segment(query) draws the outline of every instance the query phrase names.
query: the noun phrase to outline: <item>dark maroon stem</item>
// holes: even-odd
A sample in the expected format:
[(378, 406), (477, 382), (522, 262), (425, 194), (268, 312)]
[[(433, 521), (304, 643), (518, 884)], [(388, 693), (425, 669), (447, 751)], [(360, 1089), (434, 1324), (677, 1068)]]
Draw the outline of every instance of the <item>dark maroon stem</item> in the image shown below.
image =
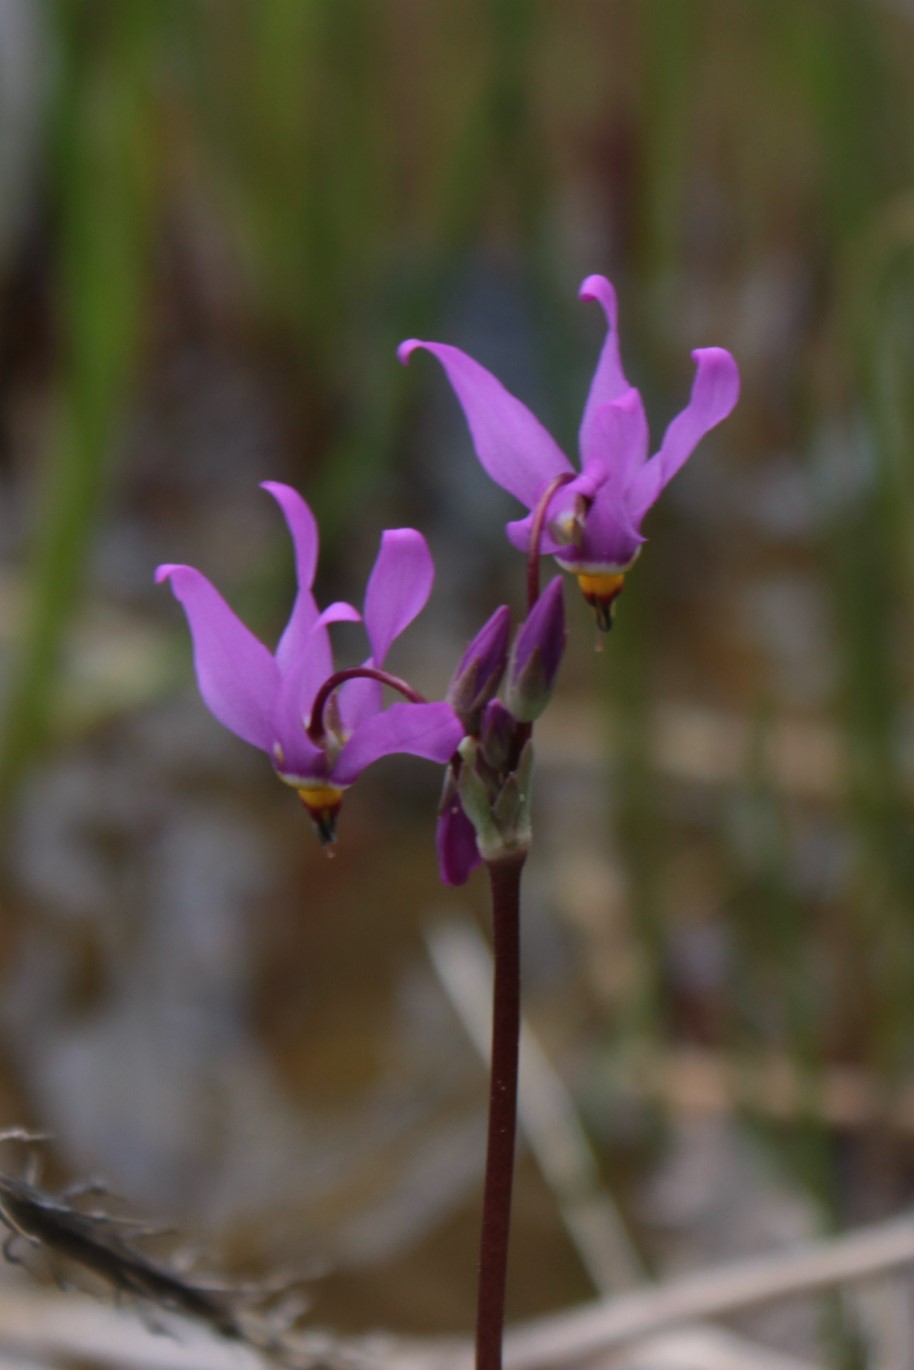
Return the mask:
[(558, 474), (547, 486), (535, 507), (531, 525), (527, 565), (527, 607), (529, 612), (537, 602), (539, 595), (539, 572), (540, 548), (549, 506), (557, 490), (575, 478), (572, 472)]
[(360, 678), (373, 679), (396, 690), (412, 702), (422, 704), (427, 702), (425, 697), (400, 678), (377, 668), (363, 666), (345, 669), (335, 673), (325, 681), (318, 691), (313, 704), (307, 734), (311, 741), (319, 745), (324, 735), (323, 722), (323, 713), (330, 695), (342, 684), (348, 680)]
[(525, 856), (521, 855), (487, 864), (492, 900), (494, 954), (493, 1012), (488, 1135), (479, 1274), (476, 1338), (476, 1370), (501, 1370), (508, 1248), (515, 1150), (520, 1016), (520, 966), (519, 961), (520, 883)]

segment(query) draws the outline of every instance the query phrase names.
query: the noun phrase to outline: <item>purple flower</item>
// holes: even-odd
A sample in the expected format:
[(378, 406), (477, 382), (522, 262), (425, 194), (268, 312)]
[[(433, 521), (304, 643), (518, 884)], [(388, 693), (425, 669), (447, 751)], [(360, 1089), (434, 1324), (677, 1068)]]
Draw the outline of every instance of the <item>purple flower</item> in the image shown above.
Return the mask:
[(376, 679), (347, 679), (332, 695), (324, 712), (320, 742), (308, 736), (312, 707), (322, 686), (332, 678), (334, 669), (327, 624), (363, 620), (372, 651), (365, 665), (381, 669), (390, 646), (426, 605), (435, 572), (425, 540), (415, 529), (386, 530), (368, 583), (362, 615), (349, 603), (337, 602), (320, 612), (312, 594), (318, 549), (317, 524), (305, 500), (290, 486), (268, 481), (263, 486), (279, 504), (293, 539), (298, 589), (291, 615), (274, 654), (242, 623), (206, 577), (190, 566), (162, 565), (155, 579), (169, 581), (187, 616), (193, 640), (195, 668), (201, 695), (212, 714), (229, 730), (269, 755), (279, 778), (296, 789), (326, 841), (332, 839), (334, 818), (344, 791), (370, 763), (391, 753), (405, 752), (441, 763), (450, 759), (464, 732), (451, 706), (445, 703), (395, 703), (384, 710), (381, 685)]
[(586, 598), (604, 606), (608, 624), (609, 607), (645, 540), (640, 529), (644, 516), (705, 434), (729, 415), (738, 398), (739, 378), (735, 361), (723, 348), (701, 348), (692, 353), (697, 369), (689, 404), (670, 424), (658, 450), (650, 459), (647, 420), (639, 392), (628, 384), (621, 365), (616, 324), (616, 300), (612, 285), (604, 276), (592, 275), (583, 282), (580, 297), (600, 303), (609, 326), (585, 407), (580, 430), (581, 472), (577, 472), (537, 418), (486, 369), (454, 346), (412, 339), (401, 344), (397, 354), (405, 364), (415, 349), (426, 348), (440, 361), (463, 407), (479, 460), (488, 474), (531, 511), (527, 518), (508, 524), (508, 537), (520, 550), (528, 550), (533, 513), (551, 481), (560, 476), (570, 477), (551, 498), (540, 552), (554, 554), (562, 567), (576, 574)]

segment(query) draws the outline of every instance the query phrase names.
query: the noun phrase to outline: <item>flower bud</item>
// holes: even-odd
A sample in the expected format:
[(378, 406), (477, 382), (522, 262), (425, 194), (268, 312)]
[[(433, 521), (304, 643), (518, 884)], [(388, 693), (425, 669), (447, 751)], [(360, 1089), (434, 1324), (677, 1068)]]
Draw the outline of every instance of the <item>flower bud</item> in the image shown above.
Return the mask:
[[(489, 864), (527, 853), (531, 838), (530, 805), (530, 785), (532, 762), (532, 745), (528, 739), (521, 752), (516, 768), (506, 774), (496, 775), (488, 769), (480, 745), (473, 739), (465, 738), (459, 749), (462, 763), (456, 781), (460, 809), (475, 833), (476, 849), (480, 858)], [(440, 834), (448, 839), (448, 856), (457, 853), (457, 838), (465, 836), (465, 830), (459, 830), (452, 834)], [(452, 811), (452, 822), (457, 817)]]
[(464, 884), (472, 872), (482, 861), (478, 847), (475, 828), (464, 811), (458, 791), (457, 780), (453, 767), (448, 767), (439, 812), (436, 841), (439, 864), (439, 872), (443, 883), (454, 886)]
[(520, 722), (533, 722), (542, 713), (549, 701), (564, 650), (566, 638), (562, 592), (563, 588), (562, 577), (558, 576), (551, 581), (532, 609), (516, 640), (510, 666), (505, 701), (510, 712)]
[(507, 665), (510, 633), (510, 609), (506, 606), (500, 606), (469, 645), (452, 679), (446, 697), (468, 733), (474, 735), (478, 733), (484, 708), (497, 692)]

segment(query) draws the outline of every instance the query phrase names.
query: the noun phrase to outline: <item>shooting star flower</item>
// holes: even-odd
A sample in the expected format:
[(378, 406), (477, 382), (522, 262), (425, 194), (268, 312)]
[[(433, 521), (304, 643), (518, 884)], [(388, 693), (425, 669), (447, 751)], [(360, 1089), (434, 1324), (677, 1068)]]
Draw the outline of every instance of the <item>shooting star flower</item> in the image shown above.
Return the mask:
[(507, 533), (514, 546), (529, 553), (531, 529), (541, 500), (548, 498), (546, 526), (537, 552), (554, 555), (560, 566), (574, 574), (604, 629), (610, 627), (613, 603), (645, 540), (641, 530), (643, 518), (707, 432), (728, 416), (739, 397), (739, 376), (734, 358), (721, 347), (700, 348), (692, 353), (697, 370), (689, 403), (671, 422), (656, 453), (649, 457), (648, 425), (640, 394), (625, 378), (619, 353), (615, 291), (607, 278), (595, 274), (584, 280), (579, 297), (600, 303), (609, 327), (589, 392), (580, 429), (581, 471), (577, 472), (540, 421), (485, 368), (455, 346), (412, 339), (401, 344), (397, 354), (404, 364), (418, 347), (438, 358), (463, 408), (480, 463), (494, 481), (516, 497), (530, 512), (526, 518), (508, 524)]
[[(320, 612), (312, 593), (318, 550), (318, 527), (309, 506), (293, 488), (273, 481), (263, 483), (284, 515), (294, 546), (298, 590), (288, 623), (273, 653), (238, 618), (208, 579), (192, 566), (160, 565), (156, 581), (167, 581), (185, 610), (192, 637), (197, 681), (204, 703), (223, 726), (268, 755), (280, 779), (297, 791), (325, 843), (333, 840), (336, 817), (345, 791), (369, 764), (391, 753), (407, 753), (441, 763), (450, 759), (464, 732), (449, 703), (426, 703), (414, 690), (382, 669), (390, 646), (423, 609), (431, 591), (435, 568), (423, 536), (413, 529), (386, 530), (367, 587), (362, 615), (349, 603), (336, 602)], [(327, 625), (362, 619), (372, 651), (364, 666), (335, 673)], [(386, 682), (407, 696), (407, 701), (384, 708), (382, 685)]]

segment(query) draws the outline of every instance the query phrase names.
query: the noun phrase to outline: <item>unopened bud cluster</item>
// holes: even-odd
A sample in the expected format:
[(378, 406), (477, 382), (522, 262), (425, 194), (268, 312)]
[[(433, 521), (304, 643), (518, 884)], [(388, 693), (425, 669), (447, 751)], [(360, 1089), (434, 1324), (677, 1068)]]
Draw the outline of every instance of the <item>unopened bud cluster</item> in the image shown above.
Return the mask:
[[(525, 854), (530, 847), (530, 779), (532, 767), (531, 725), (548, 705), (564, 650), (565, 632), (561, 577), (555, 577), (537, 601), (510, 648), (510, 612), (504, 605), (492, 616), (468, 648), (452, 680), (447, 698), (467, 732), (446, 774), (438, 832), (439, 857), (443, 877), (451, 884), (462, 884), (481, 861), (491, 863)], [(496, 696), (504, 683), (504, 701)]]

